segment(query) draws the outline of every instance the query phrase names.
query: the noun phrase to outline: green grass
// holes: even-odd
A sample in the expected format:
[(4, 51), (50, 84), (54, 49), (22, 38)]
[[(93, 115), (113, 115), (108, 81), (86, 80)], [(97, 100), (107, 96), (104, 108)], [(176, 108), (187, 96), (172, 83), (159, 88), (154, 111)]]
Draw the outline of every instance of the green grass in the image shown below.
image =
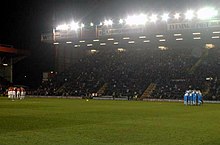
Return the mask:
[(5, 98), (0, 98), (0, 145), (85, 145), (220, 145), (220, 105), (216, 104), (205, 104), (202, 106), (185, 106), (181, 103), (156, 102), (126, 101), (111, 101), (91, 100), (87, 102), (86, 100), (62, 99), (33, 99), (17, 100), (13, 102)]

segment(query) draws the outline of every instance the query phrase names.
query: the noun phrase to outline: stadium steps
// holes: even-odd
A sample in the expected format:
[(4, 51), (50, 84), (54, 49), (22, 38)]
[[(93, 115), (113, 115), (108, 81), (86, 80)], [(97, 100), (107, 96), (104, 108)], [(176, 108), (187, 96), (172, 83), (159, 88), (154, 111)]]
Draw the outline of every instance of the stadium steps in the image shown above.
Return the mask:
[(105, 92), (107, 88), (107, 83), (105, 83), (97, 92), (98, 96), (102, 96)]
[(151, 83), (147, 88), (142, 95), (141, 94), (140, 100), (143, 100), (145, 98), (150, 98), (151, 95), (156, 88), (156, 84), (155, 83)]
[(196, 70), (202, 63), (207, 57), (209, 53), (208, 49), (205, 49), (203, 52), (203, 53), (200, 59), (189, 69), (189, 73), (192, 74), (194, 74)]

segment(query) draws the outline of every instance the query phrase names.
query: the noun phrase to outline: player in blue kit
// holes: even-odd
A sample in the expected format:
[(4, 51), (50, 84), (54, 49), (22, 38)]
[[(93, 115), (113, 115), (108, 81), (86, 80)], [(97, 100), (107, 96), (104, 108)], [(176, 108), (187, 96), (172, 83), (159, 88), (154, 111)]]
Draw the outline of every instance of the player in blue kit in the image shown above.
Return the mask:
[(186, 93), (184, 95), (184, 105), (188, 105), (188, 98), (189, 94), (187, 90)]
[(201, 105), (203, 103), (202, 96), (201, 92), (199, 90), (198, 95), (198, 105)]
[(197, 104), (197, 91), (194, 90), (192, 93), (192, 104), (195, 105)]

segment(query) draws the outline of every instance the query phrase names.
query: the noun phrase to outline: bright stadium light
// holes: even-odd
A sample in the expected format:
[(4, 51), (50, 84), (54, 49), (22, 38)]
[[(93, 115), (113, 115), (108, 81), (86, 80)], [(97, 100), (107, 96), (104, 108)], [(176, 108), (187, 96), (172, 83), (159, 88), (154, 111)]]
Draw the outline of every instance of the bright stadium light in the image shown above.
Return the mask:
[(151, 40), (145, 40), (142, 42), (147, 43), (151, 42), (149, 41)]
[(76, 22), (72, 21), (70, 25), (70, 29), (73, 30), (77, 31), (80, 27), (79, 26), (78, 22)]
[(114, 42), (114, 45), (118, 45), (120, 43), (118, 42)]
[(90, 25), (92, 28), (94, 25), (94, 23), (91, 22)]
[(174, 37), (181, 36), (183, 35), (179, 33), (177, 33), (173, 35), (176, 36)]
[(109, 38), (106, 40), (110, 41), (114, 41), (114, 38)]
[(129, 25), (145, 25), (147, 21), (147, 15), (143, 14), (138, 15), (128, 16), (125, 20), (126, 24)]
[(119, 24), (123, 24), (124, 22), (123, 18), (122, 20), (121, 18), (119, 21)]
[(129, 40), (131, 38), (129, 37), (123, 37), (123, 40)]
[(176, 13), (174, 16), (174, 18), (178, 20), (180, 17), (180, 13)]
[(201, 33), (199, 32), (195, 32), (191, 34), (195, 35), (201, 35)]
[(152, 14), (150, 17), (150, 21), (154, 23), (157, 23), (155, 22), (159, 19), (158, 18), (156, 14)]
[(92, 41), (96, 42), (99, 42), (99, 39), (95, 39)]
[(105, 26), (108, 26), (111, 25), (109, 26), (113, 25), (113, 21), (111, 20), (105, 20), (104, 23)]
[(167, 22), (169, 18), (169, 14), (167, 13), (166, 13), (162, 15), (162, 21), (166, 21)]
[(220, 34), (220, 31), (214, 31), (213, 34)]
[(134, 44), (136, 42), (134, 41), (128, 41), (128, 44)]
[(201, 40), (201, 37), (195, 37), (192, 39), (197, 40)]
[(212, 39), (219, 39), (220, 37), (220, 36), (213, 36)]
[(140, 39), (145, 39), (147, 37), (145, 36), (139, 36)]
[(81, 23), (81, 28), (84, 28), (85, 26), (85, 24)]
[(106, 46), (106, 43), (100, 43), (100, 46)]
[(165, 39), (160, 39), (159, 42), (165, 42), (167, 40)]
[(185, 19), (190, 20), (192, 20), (194, 17), (194, 11), (190, 10), (188, 10), (185, 14)]
[(93, 46), (93, 44), (87, 44), (87, 47), (89, 47)]
[(209, 7), (204, 7), (206, 8), (203, 8), (197, 11), (197, 15), (198, 19), (205, 20), (210, 19), (217, 16), (218, 15), (218, 11), (213, 8)]
[(176, 38), (176, 41), (183, 41), (183, 38)]
[(160, 34), (156, 35), (157, 38), (161, 38), (165, 36), (161, 34)]
[(76, 44), (73, 46), (76, 48), (80, 47), (80, 45)]
[(63, 25), (59, 25), (56, 27), (56, 31), (57, 30), (65, 31), (69, 29), (69, 26), (66, 24), (61, 24)]
[(85, 40), (81, 40), (78, 42), (82, 43), (85, 43)]

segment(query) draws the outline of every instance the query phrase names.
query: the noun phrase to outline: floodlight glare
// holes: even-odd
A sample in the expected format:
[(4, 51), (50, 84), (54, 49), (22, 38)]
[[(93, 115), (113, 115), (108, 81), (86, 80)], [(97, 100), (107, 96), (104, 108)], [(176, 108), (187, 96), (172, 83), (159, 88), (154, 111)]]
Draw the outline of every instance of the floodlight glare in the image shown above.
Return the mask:
[(110, 24), (110, 27), (113, 23), (113, 21), (111, 20), (105, 20), (104, 23), (105, 26), (109, 26)]
[(119, 22), (119, 24), (123, 24), (124, 20), (123, 22), (123, 19), (120, 19)]
[(174, 18), (178, 20), (180, 17), (180, 13), (176, 13), (174, 16)]
[(90, 26), (92, 26), (93, 28), (94, 25), (91, 21)]
[(69, 29), (69, 26), (66, 24), (61, 24), (63, 25), (58, 25), (56, 28), (56, 30), (59, 30), (64, 31)]
[(73, 30), (77, 31), (80, 27), (79, 26), (78, 22), (76, 22), (72, 21), (70, 25), (70, 29)]
[(156, 14), (152, 14), (150, 17), (150, 21), (154, 23), (156, 23), (156, 22), (158, 19)]
[(213, 8), (208, 7), (204, 7), (206, 8), (203, 8), (197, 11), (197, 15), (198, 19), (205, 20), (210, 19), (217, 16), (218, 15), (218, 11)]
[(84, 28), (85, 26), (85, 24), (81, 23), (81, 28)]
[(142, 14), (138, 15), (128, 16), (127, 19), (125, 19), (126, 24), (129, 25), (145, 25), (147, 21), (147, 16), (145, 14)]
[(166, 13), (162, 15), (162, 20), (167, 22), (169, 18), (169, 14), (167, 13)]
[(190, 20), (192, 20), (194, 16), (194, 11), (190, 10), (188, 10), (185, 14), (185, 19)]

